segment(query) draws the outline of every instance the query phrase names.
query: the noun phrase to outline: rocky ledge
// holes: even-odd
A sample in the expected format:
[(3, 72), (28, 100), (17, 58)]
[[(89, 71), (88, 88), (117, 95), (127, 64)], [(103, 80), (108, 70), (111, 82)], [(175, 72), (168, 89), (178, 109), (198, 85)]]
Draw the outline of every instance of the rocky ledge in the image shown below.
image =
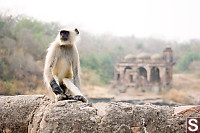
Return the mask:
[(114, 102), (108, 103), (85, 103), (74, 101), (60, 101), (56, 103), (51, 104), (47, 96), (40, 95), (21, 95), (17, 96), (0, 96), (0, 133), (23, 133), (27, 132), (32, 133), (53, 133), (79, 133), (84, 132), (93, 133), (109, 133), (113, 132), (126, 133), (141, 133), (145, 132), (154, 133), (171, 133), (176, 132), (181, 133), (186, 131), (186, 117), (200, 117), (200, 106), (183, 106), (175, 107), (161, 106), (157, 106), (149, 104), (141, 105), (135, 105), (127, 103)]

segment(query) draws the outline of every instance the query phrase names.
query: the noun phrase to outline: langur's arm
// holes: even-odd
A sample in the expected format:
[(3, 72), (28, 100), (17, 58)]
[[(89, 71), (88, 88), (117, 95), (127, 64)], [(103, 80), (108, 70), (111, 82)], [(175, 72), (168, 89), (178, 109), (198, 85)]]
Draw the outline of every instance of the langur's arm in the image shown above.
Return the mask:
[(62, 92), (61, 89), (57, 83), (56, 82), (53, 76), (52, 70), (54, 65), (55, 65), (56, 61), (57, 61), (56, 56), (56, 49), (54, 48), (49, 48), (48, 51), (46, 58), (44, 72), (44, 74), (46, 78), (48, 85), (49, 83), (53, 91), (56, 95), (59, 94), (63, 93)]
[(73, 76), (73, 82), (76, 87), (80, 89), (81, 89), (81, 84), (80, 75), (79, 71), (80, 73), (80, 65), (79, 56), (77, 52), (77, 51), (73, 54), (76, 54), (74, 56), (74, 60), (72, 62)]

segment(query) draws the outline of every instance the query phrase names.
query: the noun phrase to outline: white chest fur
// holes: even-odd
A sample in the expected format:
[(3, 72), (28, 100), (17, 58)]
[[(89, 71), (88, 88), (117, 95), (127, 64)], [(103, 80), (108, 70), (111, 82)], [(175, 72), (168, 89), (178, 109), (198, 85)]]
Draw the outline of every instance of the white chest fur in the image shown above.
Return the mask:
[(67, 58), (59, 58), (56, 63), (53, 69), (53, 73), (56, 77), (57, 75), (57, 78), (61, 80), (65, 78), (69, 78), (72, 79), (73, 77), (72, 67), (72, 63), (71, 61), (66, 59)]

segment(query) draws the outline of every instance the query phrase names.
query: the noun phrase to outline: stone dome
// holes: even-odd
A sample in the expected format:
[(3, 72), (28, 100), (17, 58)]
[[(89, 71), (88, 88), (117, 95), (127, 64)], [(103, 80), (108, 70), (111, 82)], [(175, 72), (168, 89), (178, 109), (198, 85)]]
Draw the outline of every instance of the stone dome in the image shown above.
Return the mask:
[(129, 54), (125, 56), (124, 59), (125, 60), (134, 59), (136, 57), (134, 55), (130, 54)]
[(137, 57), (137, 59), (150, 59), (150, 58), (149, 54), (145, 53), (140, 53)]
[(169, 45), (168, 45), (164, 48), (170, 48), (171, 50), (171, 46)]
[(159, 60), (163, 59), (163, 55), (161, 54), (153, 54), (151, 57), (152, 60)]

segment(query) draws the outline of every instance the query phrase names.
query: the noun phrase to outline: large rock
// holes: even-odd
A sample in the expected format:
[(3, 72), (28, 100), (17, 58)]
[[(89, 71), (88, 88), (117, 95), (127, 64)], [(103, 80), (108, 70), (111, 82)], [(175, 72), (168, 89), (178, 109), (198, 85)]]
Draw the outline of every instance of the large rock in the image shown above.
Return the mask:
[(186, 117), (196, 116), (200, 116), (200, 106), (186, 106), (178, 107), (174, 108), (165, 106), (157, 106), (148, 104), (144, 105), (134, 105), (126, 103), (101, 103), (89, 104), (80, 102), (72, 101), (62, 101), (55, 103), (51, 104), (48, 98), (44, 96), (0, 96), (0, 132), (21, 132), (19, 133), (25, 132), (36, 133), (34, 132), (45, 133), (52, 133), (50, 132), (59, 133), (66, 133), (73, 132), (77, 133), (84, 132), (103, 132), (101, 133), (109, 132), (129, 133), (131, 132), (135, 133), (139, 132), (150, 132), (148, 133), (156, 132), (161, 133), (176, 132), (181, 133), (186, 131), (186, 127), (185, 123)]
[(0, 133), (4, 132), (9, 133), (15, 133), (19, 132), (20, 133), (24, 133), (28, 131), (28, 127), (29, 123), (33, 117), (34, 111), (42, 105), (43, 105), (43, 102), (49, 103), (48, 98), (42, 95), (38, 96), (30, 95), (20, 95), (18, 96), (0, 96)]

